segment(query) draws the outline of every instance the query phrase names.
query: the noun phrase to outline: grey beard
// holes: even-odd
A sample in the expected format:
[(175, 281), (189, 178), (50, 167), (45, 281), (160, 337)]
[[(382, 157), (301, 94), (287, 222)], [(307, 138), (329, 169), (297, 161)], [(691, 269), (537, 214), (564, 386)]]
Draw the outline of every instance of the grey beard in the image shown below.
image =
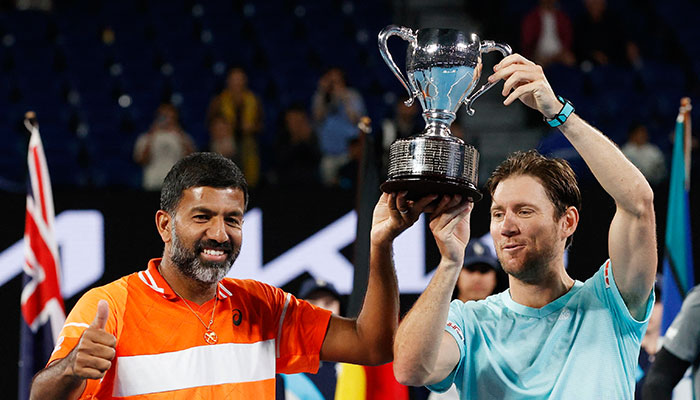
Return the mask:
[(170, 259), (184, 275), (199, 282), (211, 284), (218, 282), (224, 278), (230, 270), (239, 253), (240, 248), (234, 249), (232, 253), (222, 262), (209, 262), (201, 260), (196, 254), (196, 250), (192, 250), (185, 248), (179, 240), (174, 228), (172, 230), (172, 241)]

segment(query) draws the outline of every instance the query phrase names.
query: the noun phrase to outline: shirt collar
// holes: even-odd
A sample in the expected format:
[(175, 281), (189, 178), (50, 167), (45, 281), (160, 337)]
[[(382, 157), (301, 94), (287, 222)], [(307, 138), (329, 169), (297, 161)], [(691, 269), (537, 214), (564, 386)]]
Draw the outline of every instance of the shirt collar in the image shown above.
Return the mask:
[[(144, 271), (137, 272), (139, 277), (143, 283), (166, 299), (172, 301), (179, 299), (179, 297), (172, 289), (160, 272), (158, 268), (163, 258), (154, 258), (149, 261), (148, 268)], [(217, 296), (220, 301), (232, 295), (231, 288), (224, 285), (224, 281), (223, 280), (217, 284)]]
[(583, 282), (576, 280), (568, 292), (544, 306), (540, 308), (533, 308), (518, 303), (513, 300), (510, 293), (510, 288), (500, 294), (501, 298), (504, 303), (510, 310), (522, 315), (538, 318), (545, 317), (552, 313), (560, 310), (564, 307), (574, 294), (580, 290), (583, 286)]

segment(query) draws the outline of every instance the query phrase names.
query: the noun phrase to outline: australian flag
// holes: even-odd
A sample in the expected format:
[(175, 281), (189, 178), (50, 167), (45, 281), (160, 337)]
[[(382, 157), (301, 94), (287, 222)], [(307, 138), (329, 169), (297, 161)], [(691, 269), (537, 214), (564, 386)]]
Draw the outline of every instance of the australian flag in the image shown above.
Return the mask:
[(20, 346), (18, 395), (20, 400), (28, 399), (32, 378), (47, 362), (56, 344), (56, 339), (65, 321), (65, 310), (60, 289), (60, 271), (57, 242), (54, 232), (54, 207), (50, 180), (45, 155), (37, 126), (26, 122), (31, 134), (28, 153), (28, 169), (29, 173), (24, 238), (23, 288), (21, 296)]

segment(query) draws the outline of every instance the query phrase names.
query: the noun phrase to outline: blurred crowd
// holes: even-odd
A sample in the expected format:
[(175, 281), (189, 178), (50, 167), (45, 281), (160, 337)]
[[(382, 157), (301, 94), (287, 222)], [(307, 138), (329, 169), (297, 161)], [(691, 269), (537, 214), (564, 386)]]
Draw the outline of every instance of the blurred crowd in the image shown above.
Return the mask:
[[(358, 142), (359, 131), (357, 124), (360, 118), (368, 113), (362, 92), (350, 86), (343, 67), (331, 66), (322, 73), (311, 99), (294, 104), (281, 111), (275, 137), (271, 144), (261, 143), (264, 107), (258, 96), (248, 88), (246, 71), (240, 67), (231, 68), (228, 73), (225, 88), (212, 99), (206, 116), (210, 138), (208, 150), (218, 152), (238, 162), (252, 186), (267, 184), (286, 186), (308, 186), (319, 185), (349, 189), (354, 187), (362, 145)], [(625, 69), (630, 76), (642, 73), (646, 60), (634, 29), (621, 29), (619, 15), (609, 8), (606, 0), (581, 0), (580, 5), (582, 9), (575, 19), (569, 16), (558, 0), (540, 0), (521, 19), (518, 51), (548, 69), (567, 68), (585, 72), (607, 67)], [(673, 120), (666, 121), (666, 130), (651, 135), (646, 121), (641, 113), (637, 116), (617, 118), (617, 130), (625, 130), (628, 136), (612, 135), (626, 154), (642, 171), (652, 185), (659, 185), (666, 177), (666, 159), (670, 149), (668, 136)], [(406, 107), (402, 98), (394, 96), (389, 100), (393, 103), (381, 121), (375, 121), (383, 163), (386, 167), (389, 147), (395, 139), (419, 134), (424, 126), (419, 105)], [(180, 127), (173, 127), (172, 133), (179, 145), (177, 149), (163, 149), (162, 156), (169, 164), (174, 162), (173, 154), (183, 155), (194, 149)], [(148, 170), (160, 157), (146, 161), (135, 151), (135, 160), (144, 166), (144, 188), (149, 188), (146, 177)], [(453, 135), (464, 136), (462, 123), (453, 124)], [(545, 139), (540, 148), (552, 154), (557, 151)], [(568, 88), (562, 87), (560, 91), (565, 94)]]
[[(277, 35), (262, 16), (268, 12), (281, 18), (289, 11), (302, 22), (291, 23), (291, 38), (272, 37), (273, 51), (288, 59), (298, 52), (301, 58), (290, 61), (290, 74), (258, 53), (236, 65), (244, 51), (221, 62), (203, 56), (215, 75), (202, 83), (194, 66), (176, 64), (177, 56), (153, 55), (162, 76), (152, 80), (167, 82), (156, 94), (146, 88), (129, 88), (129, 79), (149, 79), (142, 70), (129, 75), (131, 65), (118, 63), (119, 46), (138, 46), (117, 23), (99, 25), (100, 48), (116, 52), (104, 61), (115, 84), (112, 90), (122, 108), (137, 107), (140, 114), (153, 115), (150, 123), (129, 113), (108, 116), (108, 108), (92, 111), (100, 102), (72, 87), (57, 88), (77, 109), (57, 118), (68, 119), (70, 148), (64, 149), (65, 140), (51, 131), (55, 126), (50, 112), (39, 112), (39, 120), (48, 126), (44, 135), (50, 164), (56, 165), (57, 182), (75, 186), (140, 186), (147, 190), (157, 190), (163, 175), (174, 162), (193, 151), (215, 151), (238, 162), (251, 186), (324, 186), (351, 190), (355, 187), (362, 144), (357, 124), (361, 116), (371, 116), (378, 156), (386, 163), (389, 146), (397, 138), (418, 134), (423, 128), (420, 105), (404, 106), (399, 85), (377, 55), (373, 29), (394, 22), (385, 3), (369, 6), (347, 1), (332, 5), (344, 19), (343, 33), (354, 42), (343, 55), (342, 42), (334, 45), (337, 58), (311, 50), (307, 54), (293, 47), (300, 37), (312, 42), (336, 39), (308, 38), (313, 25), (311, 3), (288, 4), (278, 12), (253, 3), (235, 3), (231, 9), (244, 15), (240, 35), (253, 37), (255, 29)], [(463, 6), (481, 24), (482, 37), (501, 38), (519, 52), (544, 66), (553, 88), (579, 106), (583, 116), (615, 140), (654, 185), (665, 181), (674, 115), (680, 95), (694, 95), (697, 89), (691, 49), (685, 49), (663, 19), (663, 7), (644, 2), (632, 4), (622, 0), (541, 0), (525, 2), (497, 1), (504, 12), (494, 14), (495, 5)], [(2, 42), (10, 51), (3, 57), (4, 67), (15, 72), (7, 76), (10, 110), (33, 107), (16, 64), (21, 52), (8, 27)], [(198, 19), (214, 18), (208, 7), (193, 1), (170, 5), (173, 14), (191, 12), (201, 44), (215, 48), (217, 39), (209, 37), (217, 31), (197, 26)], [(72, 68), (67, 44), (61, 43), (60, 22), (39, 39), (57, 41), (53, 68)], [(530, 121), (532, 127), (542, 128), (541, 152), (551, 154), (568, 154), (538, 121)], [(0, 21), (0, 28), (14, 13), (55, 13), (55, 18), (81, 4), (76, 0), (65, 7), (37, 5), (38, 11), (10, 11)], [(12, 190), (12, 176), (8, 157), (7, 165), (0, 162), (0, 184)], [(370, 29), (347, 23), (347, 19), (366, 20), (368, 15), (381, 15)], [(137, 165), (142, 169), (136, 179), (116, 176)], [(464, 136), (462, 120), (452, 126), (455, 136)], [(148, 108), (136, 96), (159, 99)], [(12, 145), (7, 151), (22, 154), (24, 146)], [(133, 160), (126, 158), (128, 153), (114, 150), (129, 145)], [(60, 179), (63, 172), (76, 174), (77, 179)], [(205, 106), (193, 108), (192, 98), (200, 99)], [(193, 68), (190, 76), (177, 75), (185, 68)], [(405, 47), (397, 47), (395, 58), (400, 59)], [(268, 45), (265, 38), (257, 37), (262, 49)], [(270, 76), (289, 85), (272, 83)], [(467, 132), (470, 144), (474, 132)], [(365, 73), (357, 69), (371, 66)], [(121, 132), (135, 132), (118, 137)]]

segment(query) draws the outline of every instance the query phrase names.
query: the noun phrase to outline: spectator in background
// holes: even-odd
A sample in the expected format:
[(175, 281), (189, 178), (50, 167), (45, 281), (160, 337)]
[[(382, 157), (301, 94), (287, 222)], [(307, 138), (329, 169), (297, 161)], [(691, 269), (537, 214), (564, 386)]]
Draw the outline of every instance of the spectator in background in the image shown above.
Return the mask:
[(255, 187), (259, 183), (260, 175), (260, 158), (258, 142), (258, 136), (262, 130), (263, 114), (261, 104), (258, 98), (247, 86), (247, 76), (244, 70), (238, 66), (229, 70), (224, 90), (211, 101), (208, 111), (207, 119), (211, 129), (216, 116), (224, 119), (230, 124), (231, 134), (235, 143), (234, 147), (236, 156), (234, 160), (241, 168), (250, 187)]
[(492, 251), (490, 247), (483, 243), (478, 239), (472, 239), (469, 243), (465, 251), (463, 267), (458, 277), (455, 290), (455, 298), (465, 302), (482, 300), (495, 293), (499, 293), (507, 288), (507, 277), (501, 267), (498, 259)]
[[(408, 400), (408, 388), (399, 384), (394, 378), (390, 363), (377, 367), (366, 367), (351, 364), (322, 361), (316, 374), (301, 373), (297, 374), (277, 374), (277, 381), (276, 400), (381, 400), (385, 399), (400, 400)], [(298, 297), (316, 306), (330, 311), (335, 315), (342, 315), (342, 305), (340, 295), (333, 284), (328, 282), (311, 277), (302, 282), (298, 293)]]
[(214, 115), (209, 122), (210, 142), (210, 150), (213, 152), (218, 153), (229, 159), (235, 159), (236, 153), (236, 144), (233, 136), (232, 125), (228, 122), (226, 118), (221, 115)]
[(311, 186), (321, 184), (319, 168), (321, 156), (316, 135), (312, 128), (307, 111), (302, 106), (292, 106), (284, 112), (282, 121), (283, 127), (276, 141), (275, 154), (275, 181), (282, 186)]
[[(321, 360), (317, 374), (302, 373), (294, 374), (278, 374), (276, 379), (277, 383), (276, 400), (313, 400), (332, 399), (336, 398), (336, 383), (338, 379), (338, 372), (343, 364)], [(318, 307), (331, 311), (333, 315), (341, 316), (341, 298), (334, 285), (328, 282), (311, 277), (302, 282), (297, 298), (304, 300)]]
[(571, 66), (576, 62), (572, 52), (573, 38), (573, 30), (570, 18), (558, 6), (558, 0), (540, 0), (538, 5), (524, 17), (521, 27), (521, 46), (523, 55), (544, 67), (554, 63), (560, 63)]
[(15, 5), (18, 10), (33, 10), (46, 12), (50, 12), (53, 7), (53, 0), (15, 0)]
[(156, 112), (155, 119), (149, 130), (138, 137), (135, 144), (133, 157), (135, 161), (143, 167), (143, 180), (142, 185), (145, 190), (159, 190), (166, 175), (175, 163), (196, 150), (192, 138), (180, 127), (178, 111), (174, 105), (166, 103), (160, 105)]
[(342, 305), (340, 295), (334, 285), (329, 282), (311, 277), (305, 280), (301, 285), (299, 291), (299, 298), (305, 300), (314, 305), (330, 311), (335, 315), (343, 315), (341, 305)]
[(642, 173), (651, 185), (656, 185), (662, 182), (666, 175), (666, 169), (664, 156), (660, 149), (656, 145), (649, 142), (649, 135), (647, 129), (643, 124), (636, 123), (632, 125), (628, 131), (628, 140), (621, 149), (624, 154)]
[(405, 105), (405, 101), (409, 98), (404, 96), (395, 103), (393, 117), (382, 120), (381, 129), (382, 163), (386, 171), (388, 167), (389, 155), (391, 145), (396, 139), (409, 137), (420, 133), (425, 125), (420, 123), (421, 119), (419, 116), (421, 109), (420, 104), (414, 104), (410, 107)]
[(450, 131), (452, 135), (463, 140), (463, 141), (476, 147), (477, 146), (476, 142), (476, 138), (472, 136), (468, 139), (466, 133), (460, 118), (458, 117), (450, 127)]
[(349, 140), (357, 136), (358, 132), (357, 124), (359, 120), (366, 112), (364, 101), (358, 91), (347, 86), (345, 75), (340, 68), (335, 67), (330, 69), (320, 78), (317, 90), (313, 97), (312, 109), (313, 115), (317, 128), (322, 156), (321, 163), (321, 173), (324, 184), (331, 186), (338, 185), (338, 172), (341, 166), (348, 161), (348, 146)]
[(404, 138), (421, 133), (423, 126), (420, 122), (419, 114), (421, 109), (419, 104), (414, 104), (409, 107), (404, 104), (408, 97), (404, 97), (395, 103), (394, 112), (393, 117), (382, 121), (382, 145), (384, 152), (388, 153), (391, 144), (397, 139)]
[(670, 399), (674, 388), (682, 378), (688, 368), (692, 367), (693, 394), (695, 399), (700, 399), (700, 286), (696, 286), (688, 294), (683, 302), (680, 313), (676, 317), (666, 332), (663, 341), (663, 345), (656, 355), (649, 372), (646, 377), (642, 392), (642, 399), (647, 400), (661, 400)]
[(644, 58), (642, 54), (641, 50), (638, 44), (634, 41), (631, 40), (626, 43), (625, 48), (625, 52), (628, 66), (637, 71), (641, 70), (644, 65)]
[(606, 0), (585, 0), (585, 11), (577, 20), (574, 27), (575, 36), (574, 49), (578, 63), (590, 63), (601, 65), (622, 61), (626, 56), (625, 40), (624, 31), (619, 18), (615, 18), (608, 10)]
[(340, 168), (338, 172), (338, 184), (340, 188), (347, 190), (355, 191), (358, 180), (358, 176), (362, 160), (363, 146), (361, 139), (358, 136), (349, 141), (348, 146), (348, 159)]

